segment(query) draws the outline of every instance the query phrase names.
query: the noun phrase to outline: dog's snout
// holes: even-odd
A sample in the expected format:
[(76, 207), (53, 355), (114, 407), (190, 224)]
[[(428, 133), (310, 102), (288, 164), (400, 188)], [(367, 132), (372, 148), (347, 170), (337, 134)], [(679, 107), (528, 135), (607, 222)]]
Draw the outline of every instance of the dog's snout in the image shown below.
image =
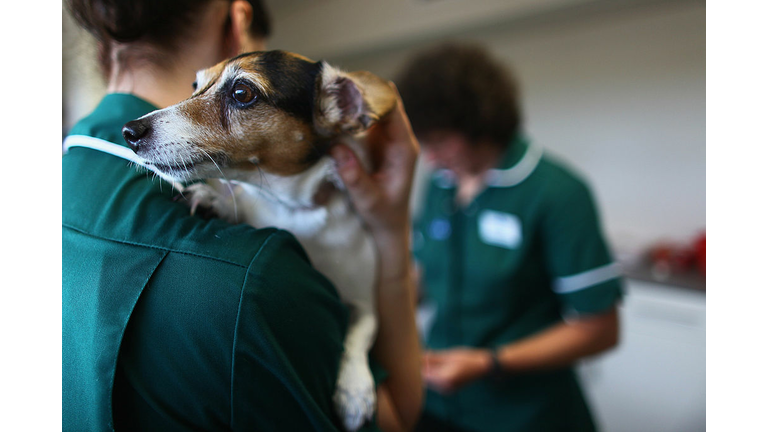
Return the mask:
[(148, 137), (150, 130), (146, 123), (140, 120), (134, 120), (125, 124), (122, 130), (123, 137), (129, 146), (134, 152), (138, 150), (142, 139)]

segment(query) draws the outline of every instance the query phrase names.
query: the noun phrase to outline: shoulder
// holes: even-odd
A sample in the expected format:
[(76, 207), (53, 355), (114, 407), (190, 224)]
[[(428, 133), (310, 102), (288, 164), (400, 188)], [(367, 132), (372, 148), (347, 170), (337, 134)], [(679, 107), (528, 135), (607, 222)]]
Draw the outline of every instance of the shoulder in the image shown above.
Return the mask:
[(222, 261), (234, 264), (250, 271), (258, 268), (268, 259), (272, 265), (276, 262), (292, 262), (297, 260), (308, 262), (306, 255), (295, 237), (288, 232), (274, 228), (257, 229), (251, 226), (243, 224), (233, 225), (219, 219), (203, 220), (194, 216), (185, 215), (176, 220), (174, 224), (177, 228), (168, 227), (166, 231), (163, 227), (153, 226), (156, 235), (153, 239), (145, 235), (143, 239), (155, 247), (166, 248), (175, 252), (203, 257), (216, 261)]
[(244, 224), (234, 225), (219, 219), (206, 219), (190, 214), (189, 206), (183, 203), (183, 196), (171, 187), (130, 166), (122, 159), (93, 150), (87, 149), (68, 155), (62, 190), (62, 225), (86, 236), (109, 243), (116, 247), (122, 245), (178, 253), (180, 260), (186, 256), (230, 263), (246, 269), (265, 245), (270, 243), (273, 256), (278, 245), (282, 245), (291, 253), (300, 248), (297, 241), (289, 233), (272, 229), (258, 229)]
[[(293, 235), (286, 231), (273, 229), (255, 231), (264, 238), (256, 247), (249, 250), (250, 261), (247, 267), (241, 294), (241, 310), (259, 310), (259, 317), (264, 319), (275, 334), (296, 335), (313, 335), (312, 340), (327, 339), (332, 336), (335, 342), (340, 343), (346, 323), (347, 311), (332, 283), (314, 267), (305, 251)], [(313, 344), (303, 340), (304, 348)]]
[(281, 310), (281, 314), (292, 315), (296, 321), (310, 320), (330, 311), (330, 321), (337, 321), (336, 315), (344, 316), (346, 310), (340, 301), (337, 291), (328, 279), (314, 268), (303, 248), (292, 234), (284, 230), (269, 229), (268, 235), (251, 256), (251, 261), (247, 268), (249, 283), (246, 283), (244, 289), (251, 291), (244, 294), (251, 297), (259, 305), (271, 304)]
[(588, 181), (577, 169), (555, 156), (545, 154), (529, 180), (532, 186), (537, 190), (540, 197), (545, 205), (557, 207), (577, 205), (592, 205), (592, 192)]
[(589, 189), (588, 183), (584, 175), (569, 163), (556, 156), (549, 154), (544, 154), (535, 173), (538, 179), (549, 191), (554, 192), (560, 190), (564, 192), (585, 191)]
[[(308, 256), (296, 238), (290, 232), (274, 228), (267, 228), (263, 229), (256, 229), (249, 233), (252, 239), (258, 238), (258, 244), (254, 244), (246, 239), (241, 238), (237, 239), (241, 246), (253, 252), (249, 254), (252, 258), (248, 265), (249, 272), (257, 272), (261, 270), (275, 272), (289, 268), (294, 268), (298, 271), (305, 264), (311, 267)], [(269, 261), (267, 267), (265, 261)]]

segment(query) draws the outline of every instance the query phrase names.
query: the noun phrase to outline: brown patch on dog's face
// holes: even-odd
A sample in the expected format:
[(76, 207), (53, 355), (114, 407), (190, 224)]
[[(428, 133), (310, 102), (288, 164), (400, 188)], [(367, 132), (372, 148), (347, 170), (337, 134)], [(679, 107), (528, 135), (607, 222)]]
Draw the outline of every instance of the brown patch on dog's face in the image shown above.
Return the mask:
[(305, 57), (280, 51), (243, 54), (198, 73), (193, 96), (176, 105), (151, 113), (129, 124), (140, 124), (141, 136), (126, 134), (126, 139), (137, 154), (162, 171), (181, 180), (211, 177), (246, 178), (256, 169), (275, 175), (288, 176), (300, 173), (311, 166), (327, 153), (329, 142), (338, 133), (355, 133), (366, 128), (386, 111), (390, 100), (385, 96), (373, 96), (393, 91), (383, 82), (376, 85), (368, 75), (344, 74), (321, 62), (313, 62)]

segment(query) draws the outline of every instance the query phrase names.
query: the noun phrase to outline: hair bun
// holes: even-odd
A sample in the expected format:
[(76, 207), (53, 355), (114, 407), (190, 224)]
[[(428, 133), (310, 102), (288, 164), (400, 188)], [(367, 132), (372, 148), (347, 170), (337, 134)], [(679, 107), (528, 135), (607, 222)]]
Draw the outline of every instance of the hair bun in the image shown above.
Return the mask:
[(207, 0), (188, 0), (182, 3), (172, 0), (68, 0), (69, 7), (78, 23), (99, 40), (111, 39), (118, 42), (130, 42), (142, 39), (147, 39), (153, 42), (163, 43), (174, 34), (180, 34), (194, 14), (200, 11), (202, 6), (208, 2)]

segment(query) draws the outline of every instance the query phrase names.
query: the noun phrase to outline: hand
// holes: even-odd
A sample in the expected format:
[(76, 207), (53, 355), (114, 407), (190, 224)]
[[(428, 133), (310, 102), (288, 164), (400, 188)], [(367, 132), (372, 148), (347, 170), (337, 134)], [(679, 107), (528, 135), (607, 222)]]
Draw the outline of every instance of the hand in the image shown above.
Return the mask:
[(375, 237), (407, 234), (410, 228), (408, 207), (416, 160), (419, 149), (418, 142), (412, 132), (409, 120), (405, 114), (401, 100), (398, 95), (396, 108), (367, 132), (367, 145), (374, 154), (374, 170), (370, 173), (365, 172), (360, 162), (349, 148), (343, 145), (337, 145), (331, 149), (331, 154), (337, 162), (339, 173), (347, 188), (355, 209), (371, 230)]
[(458, 348), (440, 351), (429, 351), (424, 354), (422, 361), (422, 374), (427, 386), (441, 393), (450, 393), (471, 382), (488, 374), (493, 367), (493, 360), (491, 351), (485, 349)]

